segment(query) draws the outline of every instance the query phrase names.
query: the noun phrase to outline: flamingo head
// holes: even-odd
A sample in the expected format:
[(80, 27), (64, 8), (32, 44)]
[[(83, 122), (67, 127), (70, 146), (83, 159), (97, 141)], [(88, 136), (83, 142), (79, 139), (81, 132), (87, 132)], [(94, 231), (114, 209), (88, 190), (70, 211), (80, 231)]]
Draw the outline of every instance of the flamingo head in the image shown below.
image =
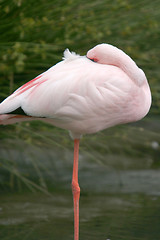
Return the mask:
[(111, 56), (111, 47), (113, 50), (113, 46), (109, 45), (110, 44), (106, 44), (102, 43), (104, 44), (100, 44), (96, 46), (87, 52), (87, 58), (88, 58), (94, 61), (95, 62), (102, 64), (104, 64), (108, 63), (108, 60), (107, 61), (106, 57), (108, 58), (108, 56)]
[(107, 44), (103, 43), (96, 46), (87, 52), (87, 58), (88, 58), (100, 64), (104, 64), (111, 65), (118, 67), (124, 71), (136, 84), (140, 86), (145, 82), (147, 81), (146, 77), (143, 71), (144, 70), (141, 70), (131, 58), (121, 50), (116, 47), (109, 44)]

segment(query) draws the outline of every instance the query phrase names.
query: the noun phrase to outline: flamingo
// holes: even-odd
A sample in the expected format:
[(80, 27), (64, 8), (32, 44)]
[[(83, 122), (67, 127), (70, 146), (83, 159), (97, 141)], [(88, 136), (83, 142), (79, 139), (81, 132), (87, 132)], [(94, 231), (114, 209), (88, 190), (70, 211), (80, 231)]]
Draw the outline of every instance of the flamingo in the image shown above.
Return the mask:
[[(74, 210), (74, 240), (79, 240), (79, 207), (80, 189), (78, 181), (78, 169), (79, 145), (81, 136), (85, 134), (91, 134), (116, 125), (136, 121), (142, 119), (149, 111), (151, 104), (151, 92), (145, 74), (128, 55), (116, 47), (109, 44), (102, 43), (96, 46), (87, 52), (87, 56), (81, 56), (66, 49), (64, 52), (63, 60), (35, 78), (19, 88), (8, 97), (0, 104), (1, 124), (7, 123), (13, 123), (17, 121), (31, 120), (31, 118), (48, 122), (58, 127), (69, 130), (70, 135), (74, 142), (74, 157), (73, 164), (72, 187)], [(15, 110), (21, 107), (27, 116), (10, 115), (6, 114)]]

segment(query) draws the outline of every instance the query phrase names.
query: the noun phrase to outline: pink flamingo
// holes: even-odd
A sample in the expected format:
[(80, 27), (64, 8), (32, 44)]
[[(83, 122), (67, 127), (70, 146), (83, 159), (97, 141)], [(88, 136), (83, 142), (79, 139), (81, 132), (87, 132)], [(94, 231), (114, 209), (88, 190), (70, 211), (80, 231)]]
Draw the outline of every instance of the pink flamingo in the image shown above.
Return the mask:
[[(36, 119), (40, 119), (51, 123), (56, 126), (69, 130), (71, 136), (74, 140), (74, 157), (73, 166), (72, 187), (74, 207), (74, 239), (79, 240), (79, 204), (80, 190), (78, 182), (78, 168), (79, 142), (82, 135), (94, 133), (118, 124), (126, 123), (136, 121), (142, 119), (149, 111), (151, 103), (151, 95), (149, 86), (145, 74), (135, 63), (130, 57), (121, 50), (109, 44), (99, 44), (87, 52), (87, 56), (80, 56), (65, 49), (63, 60), (45, 72), (19, 88), (11, 95), (0, 104), (0, 114), (9, 113), (20, 107), (22, 108), (27, 115), (32, 116)], [(26, 117), (14, 115), (1, 115), (1, 123), (12, 123), (17, 121), (30, 120), (30, 117)]]

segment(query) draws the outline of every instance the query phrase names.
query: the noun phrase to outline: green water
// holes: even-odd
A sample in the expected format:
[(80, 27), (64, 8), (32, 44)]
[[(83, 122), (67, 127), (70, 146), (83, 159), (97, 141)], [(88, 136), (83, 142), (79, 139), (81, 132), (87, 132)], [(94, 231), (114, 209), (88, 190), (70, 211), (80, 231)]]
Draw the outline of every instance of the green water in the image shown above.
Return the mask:
[[(85, 137), (81, 140), (79, 166), (79, 183), (81, 188), (80, 205), (80, 240), (101, 240), (160, 240), (160, 160), (159, 162), (160, 150), (159, 119), (146, 119), (138, 124), (116, 127), (95, 135)], [(14, 128), (6, 127), (1, 128), (1, 132), (0, 159), (0, 189), (1, 193), (0, 202), (0, 239), (5, 240), (50, 240), (55, 239), (68, 240), (73, 239), (73, 206), (71, 186), (73, 150), (73, 144), (69, 137), (67, 132), (43, 126), (26, 124), (17, 125)]]
[[(102, 193), (98, 194), (88, 191), (87, 193), (82, 191), (80, 201), (80, 239), (93, 239), (130, 240), (149, 239), (160, 240), (160, 231), (159, 227), (160, 221), (160, 197), (141, 193)], [(1, 197), (0, 212), (0, 238), (5, 240), (10, 239), (17, 240), (24, 239), (29, 240), (44, 239), (73, 239), (73, 213), (71, 192), (63, 191), (64, 192), (54, 193), (49, 197), (43, 194), (25, 194), (21, 195), (9, 194), (5, 196)]]

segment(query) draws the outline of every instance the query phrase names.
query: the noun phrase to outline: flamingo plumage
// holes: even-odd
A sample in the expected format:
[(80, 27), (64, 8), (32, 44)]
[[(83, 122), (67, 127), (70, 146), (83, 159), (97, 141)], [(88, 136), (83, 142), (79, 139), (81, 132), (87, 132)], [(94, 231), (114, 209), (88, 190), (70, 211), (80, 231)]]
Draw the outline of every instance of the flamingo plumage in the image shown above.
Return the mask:
[[(145, 74), (128, 55), (118, 48), (108, 44), (99, 44), (87, 52), (87, 56), (80, 56), (65, 49), (63, 60), (52, 67), (29, 82), (20, 87), (0, 104), (0, 114), (5, 114), (13, 111), (21, 107), (26, 114), (37, 119), (41, 119), (61, 128), (69, 130), (71, 136), (74, 140), (74, 160), (73, 167), (72, 186), (74, 205), (74, 216), (75, 220), (74, 235), (75, 240), (79, 240), (79, 202), (80, 190), (78, 182), (78, 163), (79, 143), (80, 139), (83, 134), (91, 134), (116, 125), (136, 121), (142, 119), (149, 111), (151, 104), (151, 92)], [(15, 115), (12, 122), (17, 120)], [(0, 121), (3, 122), (3, 116)], [(7, 115), (2, 115), (6, 118)]]

